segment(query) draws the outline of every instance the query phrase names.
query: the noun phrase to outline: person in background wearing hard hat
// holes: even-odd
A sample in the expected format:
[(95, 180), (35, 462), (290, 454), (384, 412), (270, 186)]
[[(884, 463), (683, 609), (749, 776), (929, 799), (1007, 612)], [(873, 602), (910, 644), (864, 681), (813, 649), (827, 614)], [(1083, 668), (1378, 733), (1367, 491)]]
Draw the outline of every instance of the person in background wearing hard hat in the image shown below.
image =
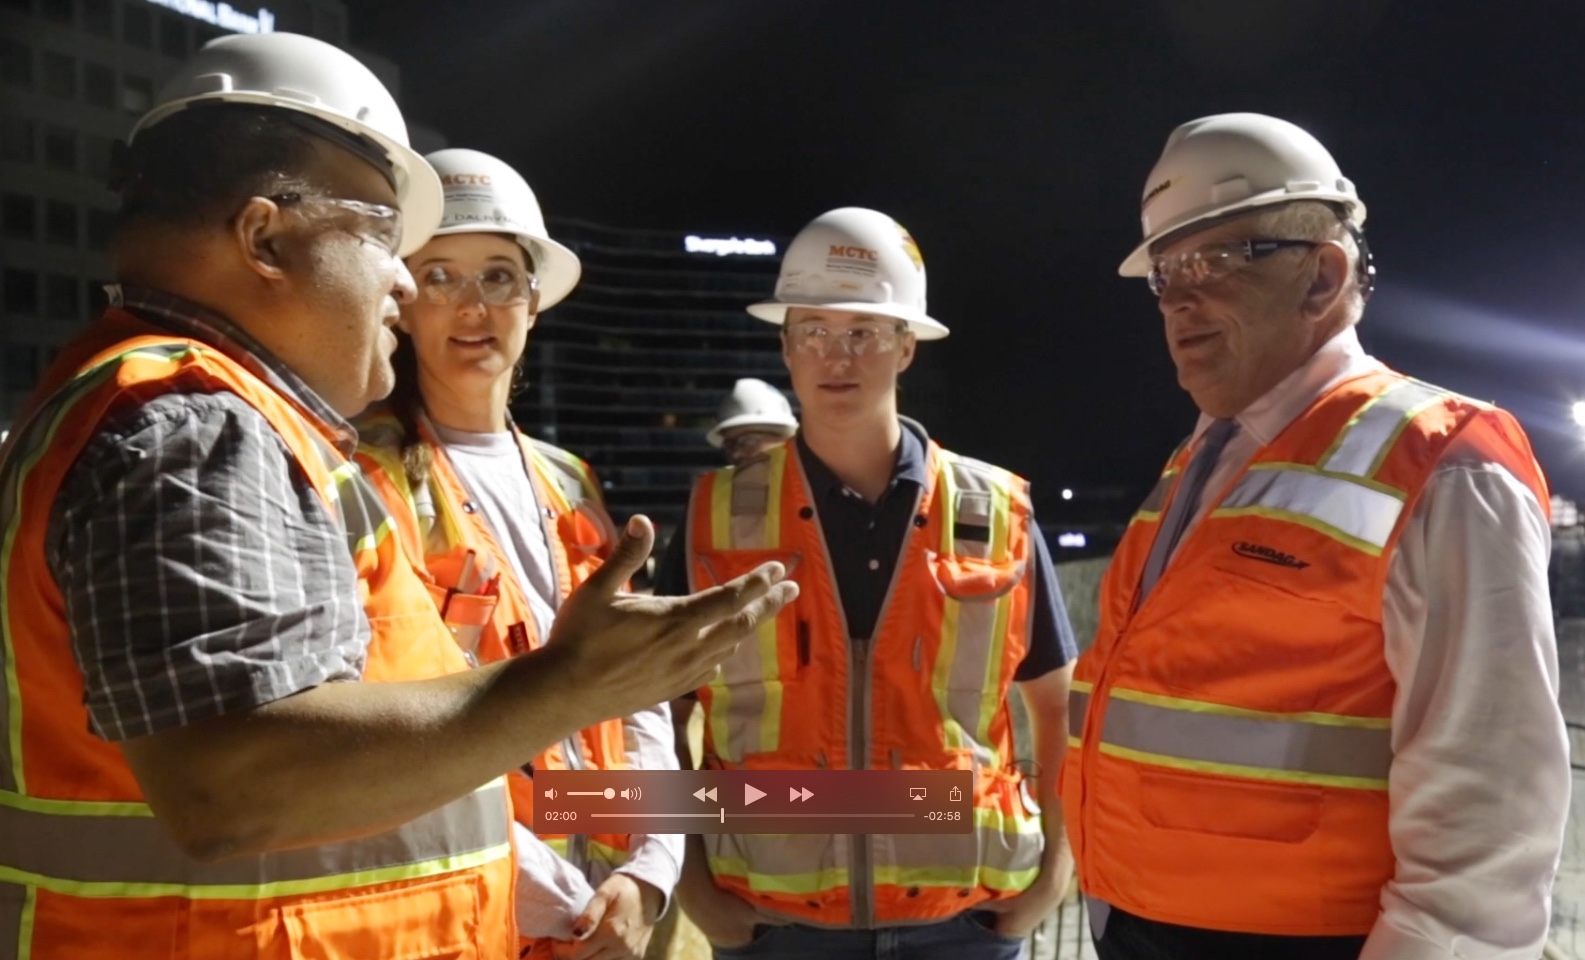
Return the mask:
[(740, 466), (788, 439), (797, 432), (798, 423), (785, 396), (769, 383), (755, 378), (738, 379), (718, 410), (717, 423), (705, 435), (711, 446), (721, 449), (729, 464)]
[[(720, 956), (807, 957), (1013, 958), (1021, 955), (1024, 938), (1060, 901), (1073, 869), (1053, 786), (1066, 741), (1067, 687), (1076, 650), (1046, 547), (1034, 523), (1026, 481), (1008, 471), (943, 450), (896, 411), (897, 378), (912, 362), (918, 340), (945, 338), (948, 329), (926, 313), (924, 260), (910, 235), (890, 217), (872, 210), (846, 207), (820, 216), (799, 233), (786, 252), (773, 300), (750, 307), (752, 315), (782, 327), (783, 356), (802, 410), (802, 432), (758, 459), (702, 477), (694, 488), (685, 536), (674, 538), (657, 593), (675, 593), (724, 581), (768, 557), (781, 559), (806, 593), (774, 621), (775, 657), (747, 643), (698, 694), (707, 719), (704, 767), (745, 769), (974, 769), (975, 832), (949, 835), (692, 836), (679, 895)], [(1035, 783), (1016, 764), (1007, 696), (1016, 682), (1037, 730)]]
[[(577, 255), (549, 237), (536, 196), (520, 175), (503, 161), (470, 149), (445, 149), (426, 157), (442, 180), (445, 202), (441, 222), (429, 242), (406, 258), (419, 295), (402, 309), (393, 396), (359, 417), (360, 461), (391, 510), (410, 553), (425, 560), (427, 583), (453, 633), (476, 662), (492, 663), (543, 647), (557, 610), (570, 592), (601, 567), (617, 540), (598, 485), (587, 463), (562, 449), (524, 436), (511, 421), (509, 404), (538, 315), (568, 296), (582, 271)], [(640, 957), (681, 871), (682, 835), (533, 834), (533, 770), (677, 769), (669, 714), (664, 703), (575, 732), (509, 777), (514, 799), (518, 861), (517, 916), (524, 956), (551, 956), (556, 941), (584, 940), (587, 952), (610, 958)]]
[(725, 592), (672, 605), (617, 594), (654, 536), (640, 521), (604, 568), (567, 601), (545, 650), (470, 672), (390, 526), (381, 502), (348, 459), (355, 439), (344, 419), (391, 389), (389, 325), (415, 288), (399, 257), (419, 249), (441, 216), (441, 186), (432, 169), (409, 148), (400, 111), (379, 81), (353, 57), (313, 38), (277, 33), (218, 38), (180, 69), (133, 131), (121, 168), (111, 308), (60, 355), (0, 456), (0, 652), (9, 706), (0, 717), (0, 956), (162, 958), (514, 956), (510, 806), (501, 775), (578, 729), (695, 687), (751, 627), (797, 593), (771, 569), (754, 573), (742, 599)]
[(1547, 590), (1548, 488), (1519, 424), (1506, 412), (1392, 371), (1363, 352), (1355, 330), (1374, 280), (1360, 197), (1323, 145), (1294, 124), (1253, 113), (1193, 120), (1174, 131), (1144, 188), (1143, 242), (1121, 265), (1122, 275), (1145, 277), (1158, 298), (1170, 355), (1202, 416), (1121, 541), (1102, 586), (1099, 635), (1075, 674), (1072, 732), (1061, 791), (1099, 954), (1107, 960), (1142, 958), (1534, 958), (1542, 948), (1570, 790), (1567, 736), (1556, 700), (1558, 669)]
[[(729, 465), (742, 466), (784, 442), (798, 431), (798, 422), (786, 397), (774, 386), (756, 378), (739, 378), (718, 409), (716, 422), (706, 434), (706, 441), (722, 451)], [(680, 763), (691, 769), (693, 764), (688, 722), (697, 701), (691, 691), (670, 703), (674, 729), (674, 750)], [(673, 534), (679, 550), (684, 534)], [(676, 580), (685, 581), (685, 572), (680, 569)]]

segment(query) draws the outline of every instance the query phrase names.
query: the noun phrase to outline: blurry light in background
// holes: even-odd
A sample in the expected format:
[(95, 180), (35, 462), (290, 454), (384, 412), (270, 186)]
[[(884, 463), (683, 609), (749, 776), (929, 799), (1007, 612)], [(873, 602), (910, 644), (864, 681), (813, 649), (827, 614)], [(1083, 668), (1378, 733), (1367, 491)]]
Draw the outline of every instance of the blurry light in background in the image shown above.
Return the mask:
[(1571, 413), (1573, 421), (1580, 427), (1585, 428), (1585, 400), (1575, 401), (1571, 406)]
[[(1064, 488), (1061, 492), (1062, 500), (1069, 500), (1073, 499), (1074, 494), (1072, 489)], [(1578, 409), (1581, 405), (1577, 403), (1576, 418), (1580, 416)]]
[(1079, 549), (1084, 548), (1087, 544), (1087, 538), (1085, 534), (1081, 532), (1066, 532), (1058, 535), (1057, 542), (1059, 547)]

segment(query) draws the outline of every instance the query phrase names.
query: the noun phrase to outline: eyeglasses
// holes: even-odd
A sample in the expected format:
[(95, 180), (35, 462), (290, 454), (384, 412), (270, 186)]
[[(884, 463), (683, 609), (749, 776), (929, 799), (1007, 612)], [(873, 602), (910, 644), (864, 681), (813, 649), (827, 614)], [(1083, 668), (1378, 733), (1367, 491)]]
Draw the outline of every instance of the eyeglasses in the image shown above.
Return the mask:
[(471, 275), (465, 275), (449, 266), (435, 265), (425, 269), (417, 284), (420, 293), (429, 303), (440, 305), (460, 303), (470, 288), (474, 290), (482, 303), (492, 306), (512, 306), (532, 301), (538, 303), (538, 278), (518, 268), (504, 265), (491, 266)]
[(773, 430), (749, 429), (723, 436), (722, 450), (727, 459), (734, 462), (740, 458), (754, 455), (781, 443), (787, 438), (781, 433)]
[(306, 214), (329, 220), (340, 220), (339, 228), (384, 250), (394, 256), (399, 249), (403, 230), (400, 210), (387, 205), (342, 198), (298, 193), (284, 193), (265, 197), (283, 207), (292, 207)]
[(785, 327), (785, 334), (793, 349), (825, 358), (835, 349), (853, 356), (887, 353), (895, 349), (904, 327), (901, 323), (890, 323), (879, 321), (863, 321), (844, 327), (834, 327), (812, 322)]
[(1252, 238), (1247, 240), (1207, 244), (1193, 250), (1171, 255), (1154, 257), (1147, 280), (1152, 293), (1159, 297), (1174, 283), (1182, 283), (1191, 287), (1204, 285), (1225, 277), (1281, 250), (1292, 248), (1313, 248), (1320, 246), (1319, 242), (1305, 240)]

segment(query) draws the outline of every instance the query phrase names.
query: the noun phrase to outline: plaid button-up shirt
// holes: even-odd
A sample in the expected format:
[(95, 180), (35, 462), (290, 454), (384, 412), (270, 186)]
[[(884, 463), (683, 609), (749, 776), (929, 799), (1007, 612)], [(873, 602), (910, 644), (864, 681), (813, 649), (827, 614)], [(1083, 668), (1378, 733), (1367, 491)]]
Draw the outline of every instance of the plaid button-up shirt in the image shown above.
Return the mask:
[[(263, 415), (236, 394), (221, 392), (166, 393), (106, 420), (67, 475), (52, 510), (47, 548), (50, 568), (64, 596), (73, 647), (85, 681), (85, 699), (94, 732), (112, 741), (132, 738), (261, 705), (326, 682), (358, 678), (370, 636), (346, 539), (282, 440)], [(195, 304), (158, 292), (128, 288), (119, 292), (123, 307), (163, 330), (207, 344), (243, 364), (305, 412), (331, 426), (345, 452), (355, 444), (355, 432), (283, 364), (242, 330)]]

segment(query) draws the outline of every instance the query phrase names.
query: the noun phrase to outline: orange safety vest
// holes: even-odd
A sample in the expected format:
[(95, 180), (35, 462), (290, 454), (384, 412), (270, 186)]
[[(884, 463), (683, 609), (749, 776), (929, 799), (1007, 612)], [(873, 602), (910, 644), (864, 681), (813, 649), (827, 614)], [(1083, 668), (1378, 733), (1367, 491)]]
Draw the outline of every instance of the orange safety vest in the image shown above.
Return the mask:
[(975, 831), (959, 835), (706, 835), (715, 883), (770, 913), (822, 926), (863, 928), (944, 918), (1026, 889), (1037, 876), (1044, 837), (1015, 760), (1007, 691), (1027, 648), (1032, 612), (1033, 529), (1026, 481), (1007, 471), (927, 445), (927, 477), (873, 638), (850, 638), (819, 520), (793, 440), (750, 463), (704, 475), (694, 487), (687, 529), (690, 581), (695, 590), (728, 581), (771, 559), (783, 562), (801, 595), (723, 664), (718, 679), (698, 692), (705, 715), (705, 766), (720, 769), (902, 769), (975, 771)]
[[(480, 663), (497, 661), (542, 646), (523, 586), (513, 576), (510, 560), (428, 426), (420, 423), (420, 437), (433, 454), (430, 478), (415, 491), (401, 462), (402, 426), (390, 412), (378, 407), (358, 419), (361, 442), (357, 458), (395, 516), (400, 536), (415, 556), (424, 556), (429, 590), (460, 646), (475, 650)], [(518, 435), (525, 466), (546, 521), (544, 527), (562, 600), (604, 563), (614, 547), (616, 534), (591, 469), (580, 459), (556, 447)], [(627, 766), (622, 720), (611, 719), (590, 727), (548, 749), (533, 761), (533, 769), (621, 769)], [(629, 834), (538, 834), (541, 839), (599, 883), (625, 862), (631, 846)], [(509, 775), (517, 820), (533, 830), (532, 778), (519, 771)], [(473, 592), (459, 591), (465, 570)], [(493, 584), (488, 595), (478, 592), (485, 583)]]
[(203, 958), (459, 956), (514, 956), (513, 867), (507, 790), (500, 779), (388, 833), (351, 841), (203, 864), (186, 857), (154, 817), (118, 746), (92, 735), (60, 593), (44, 552), (52, 502), (79, 454), (107, 418), (164, 393), (230, 391), (267, 417), (348, 538), (372, 630), (363, 680), (419, 680), (465, 669), (399, 544), (380, 530), (381, 505), (321, 427), (263, 381), (211, 346), (161, 333), (124, 312), (112, 310), (81, 338), (72, 355), (83, 356), (92, 341), (105, 346), (34, 412), (0, 467), (0, 621), (4, 627), (0, 650), (8, 708), (0, 716), (0, 958)]
[(1199, 928), (1278, 935), (1362, 935), (1371, 931), (1395, 863), (1388, 833), (1391, 718), (1396, 688), (1384, 658), (1383, 595), (1392, 552), (1441, 455), (1455, 437), (1462, 437), (1527, 484), (1545, 506), (1547, 486), (1520, 426), (1505, 412), (1388, 371), (1352, 378), (1334, 388), (1259, 452), (1190, 531), (1146, 601), (1136, 599), (1143, 568), (1190, 451), (1181, 447), (1124, 535), (1103, 583), (1098, 640), (1077, 662), (1061, 791), (1084, 892), (1141, 917)]

